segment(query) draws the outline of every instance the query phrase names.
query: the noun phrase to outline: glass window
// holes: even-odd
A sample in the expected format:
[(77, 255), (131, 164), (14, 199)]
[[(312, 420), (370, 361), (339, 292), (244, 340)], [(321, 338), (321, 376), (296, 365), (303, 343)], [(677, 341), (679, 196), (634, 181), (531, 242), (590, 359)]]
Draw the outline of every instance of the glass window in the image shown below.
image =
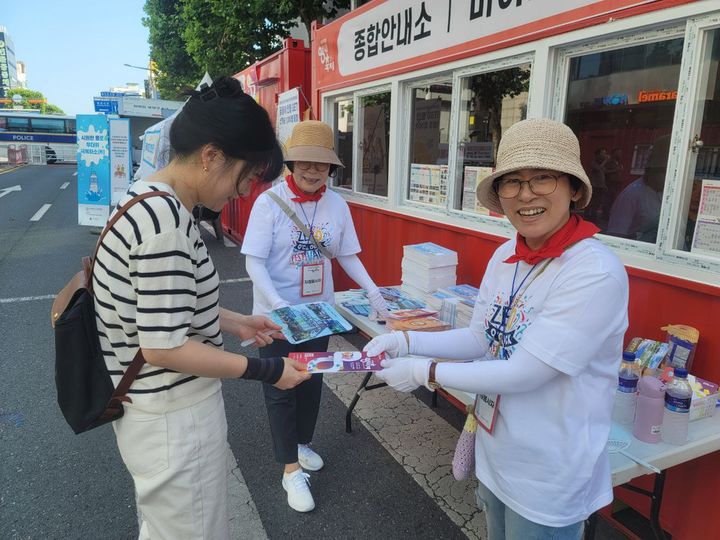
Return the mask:
[(353, 99), (346, 99), (335, 102), (334, 111), (335, 124), (334, 128), (335, 136), (335, 145), (337, 154), (344, 166), (338, 169), (332, 184), (337, 187), (352, 189), (353, 167)]
[(438, 82), (412, 90), (410, 134), (410, 160), (408, 200), (442, 206), (446, 206), (448, 193), (447, 184), (448, 145), (452, 92), (452, 81)]
[(3, 116), (0, 116), (0, 131), (6, 131), (7, 127), (7, 118)]
[(503, 134), (510, 126), (527, 117), (528, 89), (531, 71), (531, 64), (524, 64), (515, 67), (479, 74), (462, 79), (457, 160), (456, 209), (476, 213), (488, 214), (490, 212), (476, 202), (476, 188), (479, 181), (492, 172), (495, 162), (498, 144)]
[(377, 94), (362, 96), (360, 100), (362, 119), (362, 127), (360, 153), (359, 158), (361, 166), (361, 179), (358, 191), (376, 195), (387, 196), (389, 159), (388, 161), (390, 114), (390, 92), (383, 92)]
[(7, 131), (15, 131), (30, 132), (29, 119), (25, 118), (11, 117), (7, 117)]
[(76, 132), (76, 120), (72, 119), (68, 119), (67, 121), (66, 119), (66, 127), (67, 133), (75, 134)]
[(564, 121), (574, 130), (580, 142), (582, 163), (593, 185), (593, 196), (589, 206), (583, 212), (585, 219), (593, 222), (606, 234), (652, 243), (656, 240), (678, 84), (683, 46), (683, 38), (658, 42), (589, 54), (571, 59)]
[(681, 229), (676, 248), (692, 252), (717, 255), (720, 253), (720, 28), (707, 33), (704, 48), (704, 55), (699, 72), (700, 90), (699, 100), (696, 104), (694, 139), (690, 152), (690, 169), (693, 173), (686, 187), (687, 194)]
[(31, 120), (32, 131), (35, 132), (61, 133), (65, 133), (65, 119), (34, 118), (33, 118)]

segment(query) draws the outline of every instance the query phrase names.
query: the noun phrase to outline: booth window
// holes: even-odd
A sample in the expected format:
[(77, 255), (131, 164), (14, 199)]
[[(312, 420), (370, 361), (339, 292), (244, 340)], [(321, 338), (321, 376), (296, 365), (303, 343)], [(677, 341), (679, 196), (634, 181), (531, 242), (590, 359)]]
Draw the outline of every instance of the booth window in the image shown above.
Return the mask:
[(489, 214), (488, 210), (481, 206), (476, 200), (476, 186), (484, 177), (492, 173), (495, 163), (498, 145), (503, 133), (512, 125), (526, 118), (528, 99), (528, 89), (531, 71), (531, 64), (527, 63), (518, 66), (477, 74), (462, 79), (457, 157), (457, 173), (455, 209), (474, 213)]
[(720, 28), (706, 33), (699, 76), (700, 85), (693, 130), (693, 140), (689, 150), (689, 178), (685, 185), (685, 194), (680, 229), (675, 248), (696, 253), (716, 256), (720, 254)]
[(675, 110), (683, 44), (682, 38), (661, 41), (583, 55), (570, 59), (565, 121), (574, 131), (580, 142), (582, 163), (591, 180), (593, 195), (590, 205), (583, 212), (584, 218), (596, 224), (604, 234), (652, 243), (656, 242), (667, 167), (673, 118)]
[(361, 96), (359, 99), (362, 130), (361, 135), (360, 151), (358, 158), (361, 170), (358, 191), (374, 195), (387, 196), (388, 188), (388, 177), (389, 161), (388, 157), (390, 116), (391, 112), (390, 101), (391, 95), (389, 91), (375, 94)]
[(354, 122), (353, 115), (353, 99), (344, 99), (335, 102), (334, 118), (335, 122), (334, 130), (335, 136), (335, 146), (337, 154), (344, 166), (338, 169), (335, 177), (333, 180), (333, 186), (349, 189), (353, 188), (353, 126)]
[(448, 153), (452, 92), (452, 84), (450, 80), (442, 82), (436, 82), (412, 90), (410, 136), (410, 154), (408, 200), (442, 206), (447, 205), (448, 189)]

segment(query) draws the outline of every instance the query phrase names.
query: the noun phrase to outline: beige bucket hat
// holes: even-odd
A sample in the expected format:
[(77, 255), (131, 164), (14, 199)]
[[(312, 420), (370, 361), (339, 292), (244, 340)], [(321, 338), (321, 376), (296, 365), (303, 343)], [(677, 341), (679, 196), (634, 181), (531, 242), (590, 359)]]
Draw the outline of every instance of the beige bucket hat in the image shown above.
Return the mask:
[(576, 204), (576, 208), (581, 209), (587, 206), (592, 196), (592, 186), (580, 160), (580, 149), (578, 139), (570, 128), (561, 122), (544, 119), (527, 119), (512, 125), (503, 135), (499, 144), (495, 171), (481, 181), (477, 188), (477, 197), (483, 206), (494, 212), (504, 214), (499, 199), (493, 187), (494, 180), (508, 173), (524, 169), (542, 169), (560, 172), (576, 177), (584, 184), (583, 195)]
[(296, 124), (293, 128), (291, 135), (285, 143), (286, 152), (285, 157), (285, 162), (304, 161), (333, 164), (339, 166), (343, 166), (334, 149), (334, 135), (330, 126), (322, 121), (307, 120)]

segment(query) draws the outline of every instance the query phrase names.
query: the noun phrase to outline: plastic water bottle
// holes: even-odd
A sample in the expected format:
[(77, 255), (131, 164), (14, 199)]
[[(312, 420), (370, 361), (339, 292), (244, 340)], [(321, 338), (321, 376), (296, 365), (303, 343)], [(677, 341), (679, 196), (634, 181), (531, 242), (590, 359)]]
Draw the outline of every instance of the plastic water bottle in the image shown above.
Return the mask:
[(664, 408), (665, 386), (661, 380), (651, 375), (645, 375), (638, 381), (638, 393), (636, 410), (633, 431), (633, 435), (638, 439), (647, 443), (658, 443), (661, 439), (661, 430), (664, 413)]
[(667, 384), (665, 396), (665, 408), (661, 433), (663, 442), (676, 445), (681, 445), (687, 442), (689, 420), (690, 414), (690, 407), (692, 395), (692, 389), (687, 380), (687, 370), (683, 368), (675, 368), (673, 379)]
[(619, 369), (618, 384), (614, 404), (612, 418), (617, 424), (632, 429), (634, 420), (637, 400), (637, 388), (639, 377), (639, 370), (635, 362), (635, 353), (623, 352), (623, 359)]

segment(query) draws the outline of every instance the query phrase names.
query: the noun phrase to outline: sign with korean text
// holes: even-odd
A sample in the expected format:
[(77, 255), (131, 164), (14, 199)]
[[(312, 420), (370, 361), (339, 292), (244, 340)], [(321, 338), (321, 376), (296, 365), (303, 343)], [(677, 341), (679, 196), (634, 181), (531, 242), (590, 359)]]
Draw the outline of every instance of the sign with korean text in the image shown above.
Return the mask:
[(347, 16), (318, 29), (314, 34), (313, 53), (319, 64), (316, 76), (319, 88), (361, 79), (387, 75), (468, 56), (514, 43), (534, 39), (565, 26), (600, 16), (618, 12), (637, 5), (648, 4), (647, 0), (389, 0), (367, 9), (361, 8)]
[(83, 225), (103, 227), (108, 220), (111, 198), (110, 166), (109, 151), (109, 124), (105, 115), (78, 115), (76, 120), (78, 149), (77, 156), (78, 214), (78, 224)]
[(277, 137), (280, 142), (285, 143), (290, 135), (295, 124), (300, 123), (300, 109), (299, 92), (297, 88), (278, 94), (278, 101), (276, 127)]
[(132, 170), (132, 165), (130, 143), (130, 119), (109, 119), (110, 142), (111, 206), (115, 206), (126, 192), (130, 184), (130, 178)]
[(118, 114), (118, 99), (106, 99), (94, 98), (94, 108), (95, 112), (107, 114)]

